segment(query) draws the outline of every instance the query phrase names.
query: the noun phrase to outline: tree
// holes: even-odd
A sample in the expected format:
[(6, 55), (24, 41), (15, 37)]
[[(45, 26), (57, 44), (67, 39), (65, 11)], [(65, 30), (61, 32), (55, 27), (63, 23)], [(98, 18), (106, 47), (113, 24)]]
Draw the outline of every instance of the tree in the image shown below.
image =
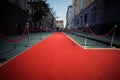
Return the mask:
[(37, 21), (41, 21), (43, 17), (46, 17), (48, 12), (50, 11), (49, 6), (46, 2), (46, 0), (38, 0), (38, 1), (33, 3), (32, 5), (34, 12), (33, 16), (34, 14), (34, 20)]
[[(36, 29), (36, 26), (38, 22), (41, 26), (41, 22), (44, 16), (44, 19), (46, 17), (48, 12), (50, 11), (49, 4), (45, 2), (48, 0), (39, 0), (35, 1), (31, 0), (26, 2), (28, 3), (27, 4), (31, 5), (31, 10), (32, 14), (28, 16), (33, 18), (32, 19), (32, 20), (34, 24), (34, 29)], [(29, 9), (29, 11), (30, 11), (30, 10)]]

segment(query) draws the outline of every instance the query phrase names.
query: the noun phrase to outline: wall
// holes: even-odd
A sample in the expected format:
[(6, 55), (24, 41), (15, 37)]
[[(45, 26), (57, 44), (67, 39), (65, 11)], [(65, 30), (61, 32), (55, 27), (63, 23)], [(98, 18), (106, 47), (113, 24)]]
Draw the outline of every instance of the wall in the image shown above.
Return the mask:
[[(2, 7), (0, 17), (1, 22), (0, 25), (0, 33), (7, 34), (18, 34), (16, 33), (21, 34), (24, 27), (26, 23), (26, 18), (27, 16), (26, 11), (16, 6), (10, 2), (9, 2), (5, 0), (3, 1), (2, 1), (1, 5)], [(15, 26), (17, 23), (18, 27)]]
[(95, 2), (91, 4), (87, 7), (79, 14), (74, 18), (74, 26), (78, 28), (82, 28), (83, 27), (87, 25), (85, 24), (90, 24), (88, 25), (92, 27), (97, 34), (103, 34), (107, 32), (116, 24), (118, 25), (117, 33), (119, 33), (120, 28), (119, 24), (120, 26), (120, 17), (119, 13), (120, 15), (120, 10), (119, 5), (116, 1), (112, 0), (111, 1), (107, 0), (95, 0), (97, 1), (93, 1)]
[(69, 28), (73, 26), (72, 17), (73, 19), (72, 14), (72, 6), (70, 6), (72, 5), (68, 6), (66, 17), (66, 27)]

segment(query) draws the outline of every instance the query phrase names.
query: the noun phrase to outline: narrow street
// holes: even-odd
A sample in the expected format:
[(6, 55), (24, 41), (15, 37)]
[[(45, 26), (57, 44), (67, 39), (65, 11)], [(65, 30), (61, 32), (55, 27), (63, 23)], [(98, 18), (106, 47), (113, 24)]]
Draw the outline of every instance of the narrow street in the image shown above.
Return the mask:
[(0, 79), (3, 80), (21, 80), (25, 79), (30, 80), (119, 80), (120, 78), (119, 73), (120, 75), (120, 59), (119, 61), (120, 55), (120, 50), (114, 49), (84, 49), (80, 46), (74, 42), (64, 34), (60, 32), (56, 32), (40, 42), (28, 49), (24, 51), (17, 56), (7, 62), (0, 67)]
[(0, 4), (2, 7), (0, 8), (1, 12), (0, 15), (0, 80), (120, 80), (120, 7), (119, 0), (2, 0)]

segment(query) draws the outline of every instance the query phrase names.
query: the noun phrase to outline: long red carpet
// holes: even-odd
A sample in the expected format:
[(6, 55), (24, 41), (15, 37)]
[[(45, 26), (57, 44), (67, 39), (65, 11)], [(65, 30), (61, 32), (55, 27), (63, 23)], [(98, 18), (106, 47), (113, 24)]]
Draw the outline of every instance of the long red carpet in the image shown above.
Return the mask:
[(93, 50), (89, 49), (85, 50), (80, 47), (73, 42), (62, 33), (60, 32), (53, 34), (41, 42), (24, 52), (7, 63), (0, 67), (0, 80), (120, 80), (120, 50)]

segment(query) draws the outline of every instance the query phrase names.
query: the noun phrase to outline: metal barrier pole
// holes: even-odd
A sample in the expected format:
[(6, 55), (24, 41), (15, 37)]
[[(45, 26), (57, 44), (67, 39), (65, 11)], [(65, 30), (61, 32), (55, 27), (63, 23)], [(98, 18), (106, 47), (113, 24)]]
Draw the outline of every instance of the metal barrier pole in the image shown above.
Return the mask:
[(75, 36), (75, 29), (74, 27), (73, 32), (74, 38)]
[(113, 44), (115, 37), (117, 25), (113, 26), (115, 27), (112, 37), (110, 45), (110, 47), (113, 47)]
[(25, 46), (28, 47), (32, 46), (30, 42), (30, 38), (29, 31), (29, 23), (27, 21), (26, 26), (27, 30), (28, 34), (27, 33), (28, 40), (28, 44)]
[(42, 26), (40, 26), (40, 41), (42, 38)]
[(87, 47), (87, 41), (88, 31), (88, 27), (89, 27), (87, 23), (86, 27), (86, 31), (85, 40), (84, 47)]
[(39, 26), (40, 30), (40, 39), (41, 37), (41, 26)]

